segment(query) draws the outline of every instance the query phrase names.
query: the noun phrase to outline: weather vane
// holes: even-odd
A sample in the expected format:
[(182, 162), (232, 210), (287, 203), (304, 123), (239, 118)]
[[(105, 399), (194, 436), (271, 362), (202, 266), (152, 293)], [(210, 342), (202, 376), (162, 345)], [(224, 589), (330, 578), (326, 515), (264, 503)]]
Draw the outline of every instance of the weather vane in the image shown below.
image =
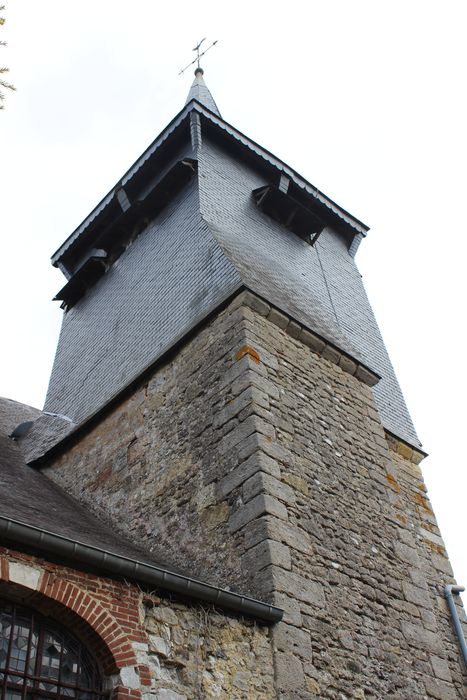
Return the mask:
[(187, 69), (195, 63), (197, 63), (197, 69), (200, 69), (200, 58), (206, 54), (211, 48), (217, 44), (217, 40), (213, 41), (211, 45), (206, 48), (205, 50), (200, 53), (201, 46), (206, 39), (207, 38), (203, 38), (193, 49), (197, 54), (196, 58), (181, 70), (180, 69), (179, 75), (183, 74)]

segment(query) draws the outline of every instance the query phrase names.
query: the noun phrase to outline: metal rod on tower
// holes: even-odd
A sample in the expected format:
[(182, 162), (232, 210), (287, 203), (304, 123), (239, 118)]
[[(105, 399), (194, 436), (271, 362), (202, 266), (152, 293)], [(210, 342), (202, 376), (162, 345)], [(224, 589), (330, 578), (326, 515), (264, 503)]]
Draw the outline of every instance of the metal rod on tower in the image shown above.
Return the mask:
[(196, 58), (181, 70), (180, 69), (179, 75), (183, 74), (185, 71), (195, 63), (197, 63), (197, 68), (200, 68), (200, 58), (205, 55), (208, 51), (218, 43), (218, 40), (213, 41), (204, 51), (200, 53), (200, 48), (202, 44), (206, 39), (204, 38), (192, 49), (197, 52)]

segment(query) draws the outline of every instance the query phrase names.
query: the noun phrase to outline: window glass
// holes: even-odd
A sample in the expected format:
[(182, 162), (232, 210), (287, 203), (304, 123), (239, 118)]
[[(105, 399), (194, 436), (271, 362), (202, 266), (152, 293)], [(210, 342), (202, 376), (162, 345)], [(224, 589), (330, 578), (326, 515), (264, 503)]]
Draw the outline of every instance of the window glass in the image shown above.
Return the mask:
[(41, 698), (75, 698), (79, 700), (98, 700), (107, 696), (102, 691), (101, 676), (93, 659), (82, 644), (67, 630), (51, 620), (29, 609), (0, 599), (0, 687), (2, 700), (34, 700)]

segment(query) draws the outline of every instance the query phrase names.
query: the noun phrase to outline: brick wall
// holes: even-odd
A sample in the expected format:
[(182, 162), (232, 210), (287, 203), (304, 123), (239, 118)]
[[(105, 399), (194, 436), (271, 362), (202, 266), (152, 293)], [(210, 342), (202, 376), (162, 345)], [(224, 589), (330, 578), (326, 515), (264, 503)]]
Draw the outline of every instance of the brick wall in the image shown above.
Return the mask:
[(87, 573), (9, 549), (0, 548), (1, 580), (0, 589), (2, 596), (16, 598), (65, 625), (85, 643), (97, 660), (106, 679), (106, 687), (113, 690), (113, 696), (118, 700), (128, 697), (140, 698), (146, 675), (149, 671), (147, 665), (139, 665), (138, 653), (141, 648), (147, 648), (147, 639), (139, 609), (141, 591), (136, 586)]

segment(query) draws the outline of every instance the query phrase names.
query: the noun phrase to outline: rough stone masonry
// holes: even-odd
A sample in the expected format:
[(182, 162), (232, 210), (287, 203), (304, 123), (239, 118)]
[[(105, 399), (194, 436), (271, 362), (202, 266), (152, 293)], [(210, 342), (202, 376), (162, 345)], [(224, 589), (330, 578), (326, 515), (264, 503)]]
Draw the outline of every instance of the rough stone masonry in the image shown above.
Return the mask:
[[(284, 620), (255, 641), (272, 660), (270, 679), (254, 681), (250, 670), (260, 647), (252, 647), (250, 623), (231, 623), (236, 642), (223, 647), (225, 665), (237, 666), (245, 687), (219, 685), (217, 698), (306, 698), (415, 700), (428, 698), (460, 700), (466, 696), (460, 656), (443, 595), (443, 585), (452, 581), (452, 574), (418, 466), (421, 454), (384, 432), (366, 375), (347, 358), (258, 297), (244, 291), (142, 379), (139, 385), (44, 467), (47, 474), (94, 511), (118, 525), (126, 536), (192, 575), (271, 601), (285, 609)], [(180, 647), (193, 648), (197, 614), (191, 620), (176, 607), (167, 611), (165, 620), (149, 612), (155, 655), (170, 660), (169, 632)], [(202, 698), (194, 682), (177, 697)], [(246, 640), (243, 657), (235, 646), (243, 634)]]

